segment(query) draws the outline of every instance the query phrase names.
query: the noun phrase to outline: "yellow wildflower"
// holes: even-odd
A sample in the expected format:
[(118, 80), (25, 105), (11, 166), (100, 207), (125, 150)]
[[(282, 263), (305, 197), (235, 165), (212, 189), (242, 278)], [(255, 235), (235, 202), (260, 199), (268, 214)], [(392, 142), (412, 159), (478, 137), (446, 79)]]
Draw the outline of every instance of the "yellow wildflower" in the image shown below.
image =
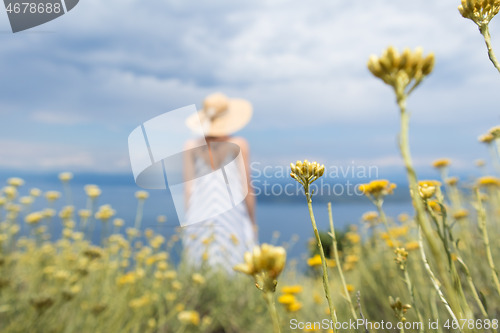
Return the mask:
[(354, 232), (347, 232), (345, 235), (346, 238), (350, 243), (355, 244), (359, 243), (361, 239), (361, 237), (358, 233)]
[(19, 202), (23, 205), (28, 206), (32, 204), (34, 200), (33, 201), (33, 197), (29, 196), (24, 196), (20, 198), (19, 197)]
[(318, 254), (317, 254), (311, 258), (310, 257), (307, 261), (308, 266), (313, 267), (320, 266), (322, 265), (321, 256)]
[(425, 200), (430, 198), (434, 196), (437, 191), (438, 191), (441, 184), (439, 181), (431, 180), (422, 180), (424, 181), (419, 181), (418, 186), (419, 184), (419, 193), (421, 197)]
[(25, 218), (25, 222), (29, 224), (36, 224), (40, 222), (44, 217), (42, 213), (40, 212), (35, 212), (28, 214)]
[(494, 187), (500, 186), (500, 179), (496, 177), (492, 176), (482, 176), (484, 177), (480, 177), (477, 181), (479, 186), (496, 186)]
[(450, 186), (454, 186), (457, 185), (458, 181), (459, 181), (458, 177), (450, 177), (445, 180), (446, 184)]
[(411, 242), (407, 242), (405, 245), (406, 250), (410, 251), (414, 250), (419, 249), (420, 246), (418, 241), (409, 241)]
[(301, 302), (295, 301), (287, 306), (286, 309), (289, 312), (295, 312), (299, 311), (302, 307), (303, 306)]
[(453, 213), (453, 217), (458, 220), (459, 219), (465, 218), (467, 217), (469, 213), (468, 210), (464, 209), (460, 209)]
[(135, 193), (135, 197), (139, 200), (144, 200), (148, 198), (149, 197), (149, 193), (145, 191), (140, 190), (142, 191), (138, 191)]
[(463, 17), (471, 20), (475, 23), (481, 28), (486, 25), (488, 25), (492, 18), (499, 12), (500, 8), (500, 0), (462, 0), (458, 8), (459, 12)]
[(151, 300), (150, 296), (148, 295), (144, 295), (144, 296), (137, 298), (131, 300), (128, 305), (130, 307), (134, 309), (137, 309), (145, 306), (149, 304)]
[(53, 202), (60, 198), (61, 194), (60, 192), (56, 191), (49, 191), (45, 193), (45, 197), (49, 202)]
[(70, 172), (63, 172), (59, 174), (59, 178), (63, 183), (67, 183), (68, 182), (73, 178), (73, 174)]
[(285, 294), (278, 297), (278, 301), (280, 304), (289, 305), (295, 302), (296, 300), (295, 296), (291, 294)]
[(191, 324), (195, 326), (198, 326), (200, 322), (200, 316), (198, 312), (194, 311), (181, 311), (178, 315), (177, 317), (180, 322), (184, 324)]
[(439, 169), (449, 166), (450, 162), (450, 160), (448, 159), (437, 159), (439, 160), (435, 160), (432, 164), (433, 167)]
[(481, 135), (478, 137), (478, 141), (484, 143), (488, 144), (492, 142), (495, 138), (494, 136), (489, 133)]
[(197, 273), (196, 273), (192, 275), (192, 279), (194, 283), (201, 285), (205, 284), (205, 279), (201, 274)]
[(295, 294), (300, 293), (303, 291), (303, 287), (299, 285), (295, 285), (291, 286), (282, 286), (284, 287), (280, 290), (285, 294)]
[(394, 47), (390, 46), (384, 52), (380, 58), (374, 55), (370, 56), (368, 63), (368, 68), (375, 77), (379, 78), (392, 87), (396, 93), (397, 99), (400, 100), (411, 92), (421, 83), (424, 78), (432, 72), (435, 63), (434, 54), (430, 54), (424, 57), (422, 49), (418, 48), (413, 52), (407, 48), (400, 54)]
[(245, 263), (239, 264), (234, 267), (234, 270), (253, 276), (256, 281), (257, 288), (267, 292), (269, 288), (273, 292), (276, 285), (276, 280), (284, 268), (286, 261), (286, 250), (282, 247), (276, 247), (265, 243), (260, 246), (255, 246), (252, 252), (246, 252), (244, 256)]
[(101, 191), (97, 185), (86, 185), (84, 188), (85, 191), (88, 197), (89, 197), (92, 199), (94, 199), (100, 196), (101, 195)]
[(316, 162), (310, 162), (307, 160), (302, 161), (297, 161), (295, 164), (291, 163), (290, 164), (291, 171), (290, 176), (304, 186), (307, 186), (312, 183), (323, 175), (325, 170), (325, 166)]
[(12, 186), (5, 186), (3, 189), (3, 191), (7, 198), (11, 200), (15, 199), (17, 196), (17, 191), (16, 187)]
[(39, 197), (41, 195), (42, 191), (40, 189), (36, 188), (32, 188), (30, 191), (30, 195), (33, 197)]
[(362, 220), (365, 222), (369, 222), (367, 223), (373, 224), (377, 221), (378, 217), (378, 213), (374, 211), (371, 211), (367, 212), (362, 215)]
[(24, 180), (20, 178), (16, 177), (12, 177), (7, 180), (7, 184), (14, 187), (19, 187), (23, 185), (24, 185)]
[(393, 194), (393, 190), (396, 188), (396, 184), (388, 182), (390, 181), (383, 179), (381, 180), (374, 180), (369, 183), (365, 184), (360, 184), (358, 189), (368, 196), (372, 196), (376, 198), (382, 197), (389, 194)]
[(116, 211), (114, 209), (113, 210), (109, 204), (105, 204), (107, 205), (102, 205), (99, 209), (95, 214), (95, 218), (103, 221), (107, 221), (112, 217), (115, 215)]

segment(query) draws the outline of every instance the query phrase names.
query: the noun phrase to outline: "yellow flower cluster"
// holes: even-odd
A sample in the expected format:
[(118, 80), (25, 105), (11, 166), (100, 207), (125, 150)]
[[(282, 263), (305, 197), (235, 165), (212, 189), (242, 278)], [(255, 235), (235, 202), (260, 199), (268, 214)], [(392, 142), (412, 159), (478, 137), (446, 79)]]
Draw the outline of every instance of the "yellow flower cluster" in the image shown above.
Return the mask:
[(282, 289), (283, 295), (282, 295), (278, 298), (278, 302), (284, 306), (286, 311), (289, 312), (296, 312), (302, 308), (302, 303), (297, 300), (295, 295), (301, 292), (302, 292), (302, 287), (298, 285), (294, 285), (296, 286), (287, 286)]
[(408, 257), (408, 253), (405, 248), (396, 248), (394, 252), (395, 254), (395, 261), (401, 270), (405, 270), (406, 266), (407, 259)]
[(67, 183), (68, 182), (73, 178), (73, 174), (70, 172), (63, 172), (59, 174), (59, 178), (63, 183)]
[(139, 200), (144, 200), (148, 198), (149, 197), (149, 193), (145, 191), (137, 191), (135, 194), (136, 198)]
[(459, 12), (463, 17), (471, 20), (479, 26), (487, 25), (495, 15), (499, 13), (500, 7), (500, 0), (462, 0), (458, 8)]
[(20, 178), (16, 177), (12, 177), (8, 179), (7, 180), (7, 184), (14, 187), (19, 187), (23, 185), (24, 185), (24, 180)]
[(298, 161), (294, 164), (290, 162), (291, 171), (290, 176), (300, 183), (304, 186), (307, 186), (322, 176), (323, 176), (325, 170), (325, 166), (320, 164), (316, 162), (310, 162), (307, 160), (302, 161)]
[(395, 189), (397, 184), (391, 183), (387, 180), (381, 179), (383, 180), (375, 180), (365, 184), (360, 184), (358, 188), (362, 192), (369, 197), (372, 196), (376, 199), (381, 198), (389, 194), (393, 194), (394, 189)]
[(88, 197), (92, 199), (95, 199), (101, 195), (101, 191), (99, 187), (96, 185), (89, 184), (91, 185), (85, 185), (84, 189)]
[(286, 250), (282, 247), (270, 245), (265, 243), (260, 246), (255, 246), (252, 252), (246, 252), (244, 256), (245, 263), (238, 264), (234, 268), (234, 270), (253, 276), (256, 280), (256, 287), (264, 291), (270, 290), (274, 291), (275, 287), (277, 283), (276, 279), (284, 269), (286, 261)]
[(448, 159), (437, 159), (439, 160), (435, 160), (432, 164), (433, 167), (439, 169), (446, 167), (450, 165), (450, 160)]
[(370, 212), (365, 212), (362, 216), (362, 221), (366, 222), (373, 225), (374, 224), (377, 222), (379, 216), (377, 212), (375, 211), (368, 211)]
[(438, 181), (434, 180), (422, 180), (424, 181), (419, 181), (418, 185), (419, 187), (419, 193), (421, 197), (425, 200), (426, 200), (434, 196), (439, 189), (441, 185), (442, 184)]
[(194, 311), (180, 311), (177, 317), (180, 322), (186, 325), (190, 324), (193, 325), (198, 326), (200, 323), (200, 316), (198, 312)]
[[(318, 267), (322, 265), (321, 255), (317, 254), (307, 260), (307, 262), (308, 266), (313, 267)], [(336, 263), (334, 259), (326, 259), (326, 263), (328, 267), (335, 267), (336, 265)]]
[(55, 201), (60, 198), (61, 194), (60, 192), (56, 191), (49, 191), (45, 193), (45, 196), (48, 201), (51, 202)]
[(477, 184), (480, 186), (487, 187), (496, 187), (500, 186), (500, 179), (496, 177), (492, 176), (484, 176), (482, 177), (481, 177), (477, 180)]
[(112, 209), (111, 205), (107, 204), (106, 205), (102, 205), (99, 209), (95, 214), (95, 218), (103, 221), (107, 221), (108, 220), (116, 214), (114, 213), (116, 213), (114, 209)]
[[(399, 100), (412, 91), (424, 78), (432, 72), (435, 63), (434, 54), (430, 54), (424, 57), (422, 49), (418, 48), (413, 52), (407, 48), (400, 54), (394, 47), (390, 46), (383, 53), (381, 57), (374, 55), (370, 56), (368, 63), (368, 68), (374, 76), (381, 79), (387, 84), (393, 87)], [(414, 82), (409, 90), (406, 89)]]
[(32, 225), (34, 224), (38, 224), (44, 217), (44, 215), (40, 212), (35, 212), (28, 214), (25, 218), (25, 222)]

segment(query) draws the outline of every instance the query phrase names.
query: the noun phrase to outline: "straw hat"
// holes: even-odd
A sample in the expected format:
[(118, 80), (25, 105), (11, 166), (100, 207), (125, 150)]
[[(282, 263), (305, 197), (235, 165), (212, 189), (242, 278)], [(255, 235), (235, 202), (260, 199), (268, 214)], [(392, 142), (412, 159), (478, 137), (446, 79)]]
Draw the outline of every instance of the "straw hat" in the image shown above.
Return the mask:
[(243, 128), (250, 120), (252, 116), (252, 107), (251, 103), (243, 99), (231, 99), (221, 93), (215, 93), (206, 97), (203, 103), (203, 109), (187, 118), (186, 125), (191, 129), (199, 132), (199, 127), (198, 118), (202, 125), (205, 136), (222, 136), (231, 134)]

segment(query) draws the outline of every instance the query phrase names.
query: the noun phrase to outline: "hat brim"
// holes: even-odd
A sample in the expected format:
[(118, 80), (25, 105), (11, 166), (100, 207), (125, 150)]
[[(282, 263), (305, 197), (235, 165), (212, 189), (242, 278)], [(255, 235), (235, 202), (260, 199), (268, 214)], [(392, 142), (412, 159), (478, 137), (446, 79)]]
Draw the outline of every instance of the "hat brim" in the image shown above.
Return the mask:
[(186, 119), (186, 126), (198, 134), (203, 134), (207, 136), (222, 136), (229, 135), (241, 129), (246, 125), (247, 125), (251, 118), (253, 113), (251, 103), (243, 99), (230, 99), (228, 105), (228, 109), (220, 116), (211, 121), (209, 128), (204, 129), (202, 125), (209, 120), (201, 110), (194, 114), (193, 114)]

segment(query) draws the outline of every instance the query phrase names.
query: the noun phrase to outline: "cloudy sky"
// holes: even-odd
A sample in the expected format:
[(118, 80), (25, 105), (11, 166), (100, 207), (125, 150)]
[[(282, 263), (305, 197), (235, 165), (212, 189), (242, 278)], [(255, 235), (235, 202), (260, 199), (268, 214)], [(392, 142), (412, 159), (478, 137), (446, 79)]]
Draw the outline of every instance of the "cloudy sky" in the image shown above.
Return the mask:
[[(462, 18), (457, 10), (458, 0), (386, 1), (241, 1), (227, 0), (197, 1), (83, 0), (71, 12), (49, 23), (25, 32), (12, 35), (5, 10), (0, 13), (0, 169), (8, 170), (130, 172), (127, 137), (136, 126), (157, 115), (190, 104), (200, 104), (205, 95), (220, 90), (230, 96), (247, 98), (253, 103), (255, 112), (251, 123), (239, 133), (247, 138), (251, 144), (253, 161), (266, 165), (284, 165), (293, 160), (307, 158), (338, 165), (376, 165), (387, 179), (394, 170), (402, 170), (396, 143), (399, 117), (391, 89), (371, 76), (365, 66), (370, 54), (380, 54), (389, 44), (401, 48), (422, 46), (425, 52), (434, 52), (437, 60), (435, 70), (409, 100), (409, 108), (412, 113), (412, 148), (416, 164), (425, 173), (431, 161), (442, 156), (452, 158), (456, 172), (467, 172), (473, 169), (473, 160), (488, 157), (486, 148), (477, 143), (477, 136), (500, 122), (497, 99), (500, 77), (488, 60), (482, 37), (473, 23)], [(494, 46), (500, 54), (500, 23), (496, 17), (490, 26)]]

